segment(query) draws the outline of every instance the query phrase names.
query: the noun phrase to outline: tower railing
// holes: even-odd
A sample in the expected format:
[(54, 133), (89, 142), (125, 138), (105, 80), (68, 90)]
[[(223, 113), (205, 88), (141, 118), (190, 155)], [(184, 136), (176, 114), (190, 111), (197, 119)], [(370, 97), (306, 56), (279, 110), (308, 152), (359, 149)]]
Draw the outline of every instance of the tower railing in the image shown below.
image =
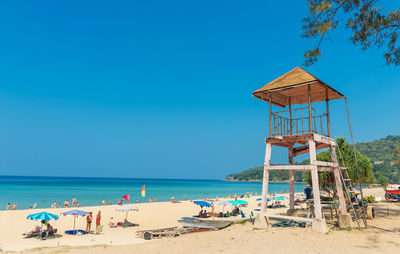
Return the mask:
[(310, 133), (315, 133), (323, 135), (327, 135), (327, 130), (326, 126), (327, 120), (327, 115), (326, 113), (319, 115), (317, 115), (315, 108), (311, 108), (311, 112), (312, 126), (309, 126), (309, 110), (308, 106), (303, 108), (299, 108), (271, 113), (272, 129), (272, 136), (283, 136), (298, 135)]

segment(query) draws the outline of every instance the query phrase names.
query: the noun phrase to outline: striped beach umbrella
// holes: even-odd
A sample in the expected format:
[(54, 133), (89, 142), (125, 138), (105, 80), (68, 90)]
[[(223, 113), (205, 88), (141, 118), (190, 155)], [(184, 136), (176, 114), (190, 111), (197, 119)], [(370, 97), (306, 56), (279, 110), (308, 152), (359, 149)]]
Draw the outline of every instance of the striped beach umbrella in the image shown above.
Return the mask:
[(73, 210), (62, 213), (61, 214), (61, 215), (66, 216), (74, 216), (74, 226), (73, 230), (75, 230), (76, 218), (76, 217), (81, 216), (83, 217), (88, 214), (88, 212), (75, 209)]
[(31, 214), (27, 216), (27, 219), (38, 221), (38, 220), (43, 221), (57, 220), (60, 217), (57, 215), (45, 212), (41, 212), (39, 213)]

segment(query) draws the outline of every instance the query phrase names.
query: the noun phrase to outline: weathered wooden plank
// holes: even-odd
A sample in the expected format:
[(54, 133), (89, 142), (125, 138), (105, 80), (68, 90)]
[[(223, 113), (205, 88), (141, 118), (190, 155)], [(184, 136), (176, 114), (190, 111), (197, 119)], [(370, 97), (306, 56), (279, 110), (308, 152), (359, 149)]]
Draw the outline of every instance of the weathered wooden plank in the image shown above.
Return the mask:
[(320, 167), (316, 170), (318, 170), (318, 172), (333, 172), (335, 168), (331, 167)]
[(334, 139), (324, 136), (314, 133), (313, 136), (314, 134), (314, 139), (312, 140), (319, 142), (334, 146), (336, 146), (336, 141)]
[[(294, 148), (294, 156), (297, 156), (303, 154), (308, 153), (309, 149), (309, 146), (307, 145), (303, 145), (305, 146), (302, 146)], [(322, 149), (328, 147), (329, 147), (329, 145), (324, 143), (317, 143), (316, 146), (317, 151), (318, 149)]]
[(310, 171), (312, 167), (312, 165), (270, 165), (269, 167), (268, 165), (268, 170), (286, 170), (303, 171)]
[(314, 161), (314, 164), (318, 166), (333, 167), (338, 167), (338, 164), (336, 163), (331, 162), (319, 161)]
[[(340, 171), (339, 167), (335, 167), (334, 170), (334, 174), (337, 191), (339, 200), (339, 206), (341, 214), (347, 214), (347, 212), (345, 200), (343, 192), (343, 188), (340, 174), (339, 169)], [(337, 164), (338, 163), (336, 153), (335, 147), (331, 146), (330, 149), (332, 161)]]

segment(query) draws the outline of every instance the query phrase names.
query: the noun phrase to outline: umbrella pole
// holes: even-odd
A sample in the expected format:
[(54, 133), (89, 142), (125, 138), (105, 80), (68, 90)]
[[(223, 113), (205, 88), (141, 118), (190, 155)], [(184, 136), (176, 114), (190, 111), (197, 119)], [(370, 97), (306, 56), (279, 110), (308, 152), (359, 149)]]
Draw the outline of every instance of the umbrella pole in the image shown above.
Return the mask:
[(74, 226), (73, 230), (75, 231), (75, 225), (76, 219), (76, 215), (74, 215)]

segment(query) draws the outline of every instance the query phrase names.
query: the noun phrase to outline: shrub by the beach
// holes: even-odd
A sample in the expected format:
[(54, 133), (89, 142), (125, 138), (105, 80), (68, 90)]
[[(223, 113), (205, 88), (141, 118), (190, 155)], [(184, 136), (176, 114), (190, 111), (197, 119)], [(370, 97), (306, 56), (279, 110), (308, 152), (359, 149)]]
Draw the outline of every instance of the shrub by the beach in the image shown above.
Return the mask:
[(368, 202), (369, 203), (376, 203), (375, 196), (371, 195), (369, 196), (364, 198), (364, 200)]
[(384, 176), (380, 176), (378, 179), (378, 183), (382, 188), (386, 190), (387, 187), (389, 183), (388, 180), (388, 178)]
[[(347, 142), (345, 138), (339, 137), (336, 141), (343, 157), (344, 165), (340, 159), (339, 152), (337, 148), (336, 152), (340, 167), (346, 167), (350, 178), (353, 185), (356, 185), (358, 181), (357, 172), (353, 150), (351, 145)], [(365, 155), (356, 150), (357, 157), (360, 174), (360, 179), (362, 183), (366, 184), (370, 184), (375, 183), (376, 179), (373, 173), (373, 166), (369, 158)], [(319, 182), (320, 188), (336, 197), (336, 189), (335, 180), (333, 172), (319, 172)], [(317, 155), (317, 160), (322, 161), (331, 162), (331, 155), (329, 149), (318, 154)], [(305, 182), (311, 183), (311, 176), (309, 172), (305, 176)]]

